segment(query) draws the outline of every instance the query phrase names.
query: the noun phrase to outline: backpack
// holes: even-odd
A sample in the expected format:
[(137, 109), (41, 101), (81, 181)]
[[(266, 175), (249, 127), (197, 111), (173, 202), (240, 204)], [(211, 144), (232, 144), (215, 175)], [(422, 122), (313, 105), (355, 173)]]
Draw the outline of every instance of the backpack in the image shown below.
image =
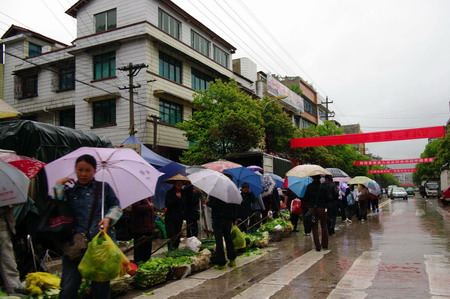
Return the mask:
[(354, 205), (356, 203), (352, 192), (350, 192), (347, 196), (347, 201), (348, 205)]

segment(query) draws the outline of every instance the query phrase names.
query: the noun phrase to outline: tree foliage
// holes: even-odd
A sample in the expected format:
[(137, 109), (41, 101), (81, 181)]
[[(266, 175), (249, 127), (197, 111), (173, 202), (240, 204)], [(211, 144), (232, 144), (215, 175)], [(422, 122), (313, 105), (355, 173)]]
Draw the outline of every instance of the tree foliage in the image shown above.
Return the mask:
[(445, 137), (436, 139), (432, 141), (427, 144), (424, 151), (420, 157), (422, 158), (435, 157), (435, 160), (431, 163), (426, 163), (416, 164), (417, 172), (413, 174), (413, 179), (416, 184), (420, 184), (421, 181), (431, 178), (440, 178), (440, 167), (446, 163), (450, 162), (450, 136), (448, 133)]
[(263, 130), (262, 117), (260, 111), (260, 105), (249, 96), (240, 90), (239, 87), (235, 81), (225, 82), (218, 80), (210, 84), (208, 89), (204, 91), (200, 91), (195, 94), (193, 100), (193, 105), (196, 110), (192, 117), (188, 120), (176, 126), (185, 131), (185, 135), (188, 141), (195, 143), (188, 150), (184, 152), (181, 161), (188, 164), (202, 164), (206, 162), (223, 158), (227, 153), (247, 151), (258, 146), (263, 134)]

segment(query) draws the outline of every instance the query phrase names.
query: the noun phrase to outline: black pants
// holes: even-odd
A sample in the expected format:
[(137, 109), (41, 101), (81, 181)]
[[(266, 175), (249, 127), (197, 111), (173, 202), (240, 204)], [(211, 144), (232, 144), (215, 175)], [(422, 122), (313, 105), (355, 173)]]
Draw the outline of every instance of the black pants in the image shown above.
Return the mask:
[(357, 212), (358, 208), (356, 203), (352, 205), (347, 205), (347, 210), (346, 208), (347, 214), (347, 218), (351, 220), (352, 217), (356, 214), (358, 218), (359, 213)]
[(182, 219), (178, 220), (171, 220), (173, 219), (167, 220), (167, 218), (165, 224), (167, 236), (170, 240), (168, 244), (168, 249), (170, 250), (177, 249), (179, 246), (181, 235), (182, 225), (183, 221)]
[(359, 211), (358, 220), (365, 219), (363, 220), (367, 220), (368, 202), (368, 200), (359, 200), (358, 203), (359, 207)]
[(215, 240), (216, 244), (216, 257), (217, 261), (216, 264), (222, 266), (226, 264), (225, 253), (224, 251), (223, 240), (225, 240), (225, 243), (227, 252), (227, 256), (229, 260), (233, 260), (237, 257), (234, 250), (234, 246), (231, 237), (232, 221), (227, 219), (212, 219), (212, 223), (213, 227)]
[(187, 238), (195, 236), (196, 238), (198, 235), (198, 220), (186, 220), (187, 230)]
[(328, 204), (327, 211), (327, 226), (328, 232), (331, 236), (332, 235), (335, 233), (335, 229), (337, 214), (337, 205), (334, 201), (333, 203)]
[(338, 215), (341, 216), (343, 222), (347, 217), (347, 201), (345, 200), (339, 200), (338, 203)]
[(134, 261), (135, 263), (144, 262), (148, 261), (150, 259), (152, 250), (152, 240), (151, 238), (152, 234), (150, 233), (135, 233), (134, 235), (133, 233), (134, 241)]
[(299, 216), (298, 214), (290, 213), (290, 220), (293, 226), (294, 231), (298, 230), (297, 229), (298, 224)]
[[(327, 219), (327, 213), (324, 208), (316, 208), (314, 212), (315, 219), (312, 230), (314, 243), (317, 251), (320, 251), (321, 248), (328, 248), (328, 240)], [(320, 221), (321, 235), (321, 241), (319, 238), (319, 223)]]
[(310, 234), (312, 230), (312, 213), (307, 213), (309, 212), (309, 208), (304, 208), (306, 207), (302, 208), (303, 216), (304, 233), (306, 234)]

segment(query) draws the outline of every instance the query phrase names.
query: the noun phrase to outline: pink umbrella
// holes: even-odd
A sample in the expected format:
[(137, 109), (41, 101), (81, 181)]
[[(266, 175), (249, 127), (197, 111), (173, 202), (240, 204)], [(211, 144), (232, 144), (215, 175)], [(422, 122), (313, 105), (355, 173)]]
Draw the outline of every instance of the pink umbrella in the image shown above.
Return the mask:
[(229, 161), (225, 160), (217, 160), (219, 161), (215, 161), (204, 164), (202, 166), (208, 169), (213, 170), (220, 172), (222, 172), (224, 171), (222, 170), (235, 168), (242, 167), (242, 165)]

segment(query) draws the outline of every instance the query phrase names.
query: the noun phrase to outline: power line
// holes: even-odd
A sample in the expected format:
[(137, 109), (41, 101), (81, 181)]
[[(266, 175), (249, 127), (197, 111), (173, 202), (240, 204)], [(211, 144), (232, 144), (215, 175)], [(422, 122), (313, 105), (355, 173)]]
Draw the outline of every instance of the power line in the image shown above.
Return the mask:
[(66, 27), (59, 19), (54, 13), (48, 6), (46, 2), (44, 1), (46, 0), (41, 0), (44, 4), (48, 11), (49, 10), (50, 12), (58, 22), (66, 31), (69, 35), (73, 35), (72, 34)]

